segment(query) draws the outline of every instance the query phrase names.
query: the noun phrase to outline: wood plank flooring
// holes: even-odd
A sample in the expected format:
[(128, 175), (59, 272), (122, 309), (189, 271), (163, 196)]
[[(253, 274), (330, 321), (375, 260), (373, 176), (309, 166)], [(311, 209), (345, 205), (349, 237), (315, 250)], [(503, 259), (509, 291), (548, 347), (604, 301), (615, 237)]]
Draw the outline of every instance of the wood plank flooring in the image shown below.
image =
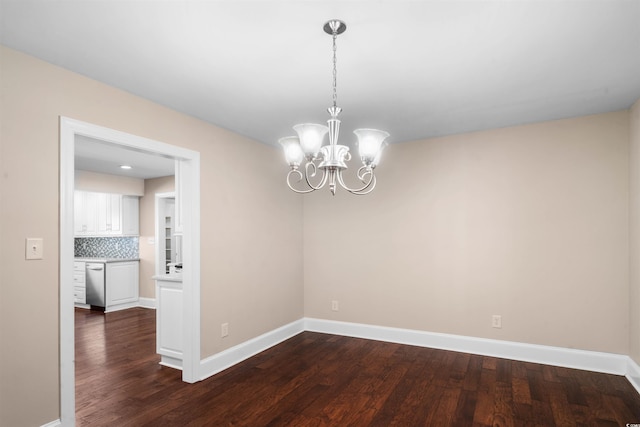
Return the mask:
[(474, 355), (308, 332), (304, 332), (213, 377), (195, 384), (182, 383), (180, 371), (160, 366), (155, 350), (155, 311), (139, 308), (105, 314), (76, 308), (76, 414), (78, 426), (400, 426), (624, 426), (628, 423), (640, 423), (640, 396), (624, 377)]

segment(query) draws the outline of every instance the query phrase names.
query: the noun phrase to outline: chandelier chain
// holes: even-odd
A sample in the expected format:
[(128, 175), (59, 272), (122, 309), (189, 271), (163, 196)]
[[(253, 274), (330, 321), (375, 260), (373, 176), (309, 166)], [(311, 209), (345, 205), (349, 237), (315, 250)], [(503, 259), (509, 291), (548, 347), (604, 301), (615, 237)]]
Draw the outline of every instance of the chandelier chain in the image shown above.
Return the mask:
[(333, 32), (333, 106), (336, 107), (337, 105), (337, 57), (336, 53), (337, 49), (336, 43), (337, 33), (335, 29)]

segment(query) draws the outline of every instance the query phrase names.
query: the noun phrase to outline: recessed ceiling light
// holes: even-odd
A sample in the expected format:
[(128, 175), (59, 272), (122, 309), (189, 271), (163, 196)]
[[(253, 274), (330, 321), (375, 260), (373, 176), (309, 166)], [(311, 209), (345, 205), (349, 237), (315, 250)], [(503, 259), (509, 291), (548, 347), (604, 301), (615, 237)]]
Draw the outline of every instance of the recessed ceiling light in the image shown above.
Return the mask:
[(121, 165), (119, 167), (122, 169), (128, 170), (133, 168), (129, 165)]

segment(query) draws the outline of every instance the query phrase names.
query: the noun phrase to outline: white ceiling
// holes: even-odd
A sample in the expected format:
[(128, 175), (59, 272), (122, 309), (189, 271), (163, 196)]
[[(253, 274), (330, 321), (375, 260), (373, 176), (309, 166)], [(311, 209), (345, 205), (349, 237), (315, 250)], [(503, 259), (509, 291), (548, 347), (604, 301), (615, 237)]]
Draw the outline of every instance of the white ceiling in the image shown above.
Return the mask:
[(381, 128), (391, 133), (390, 142), (410, 141), (422, 138), (625, 109), (640, 97), (640, 0), (474, 1), (330, 1), (101, 1), (1, 0), (0, 37), (2, 44), (268, 144), (293, 133), (290, 126), (302, 122), (324, 122), (328, 117), (325, 110), (331, 103), (331, 38), (322, 31), (323, 24), (334, 17), (346, 21), (348, 30), (338, 38), (338, 105), (342, 107), (342, 143), (352, 140), (351, 130), (361, 127)]
[[(147, 179), (174, 175), (175, 167), (175, 161), (168, 158), (115, 145), (81, 135), (77, 135), (74, 142), (75, 146), (75, 169), (113, 175), (127, 176), (133, 178)], [(119, 165), (128, 165), (132, 167), (129, 171), (121, 169)]]

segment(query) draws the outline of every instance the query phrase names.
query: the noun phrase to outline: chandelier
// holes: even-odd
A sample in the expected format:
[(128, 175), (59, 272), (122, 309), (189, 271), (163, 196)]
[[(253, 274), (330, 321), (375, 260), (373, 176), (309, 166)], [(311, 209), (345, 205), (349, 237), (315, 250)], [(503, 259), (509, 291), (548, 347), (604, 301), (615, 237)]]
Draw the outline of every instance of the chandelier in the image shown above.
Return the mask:
[[(327, 122), (328, 126), (317, 124), (305, 123), (292, 126), (298, 135), (281, 138), (278, 142), (283, 146), (285, 157), (291, 169), (287, 175), (287, 183), (290, 189), (297, 193), (309, 193), (322, 188), (328, 183), (331, 193), (335, 195), (337, 184), (350, 193), (358, 195), (368, 194), (375, 188), (376, 182), (374, 171), (380, 160), (381, 151), (386, 144), (385, 140), (390, 134), (386, 132), (374, 129), (358, 129), (354, 131), (358, 141), (358, 149), (362, 164), (356, 175), (363, 185), (359, 188), (349, 188), (343, 180), (342, 171), (348, 168), (345, 162), (351, 161), (351, 154), (348, 146), (338, 144), (340, 121), (337, 117), (342, 110), (337, 105), (337, 79), (336, 42), (337, 36), (346, 30), (346, 24), (339, 20), (330, 20), (322, 27), (326, 33), (332, 36), (333, 42), (333, 105), (327, 109), (331, 117)], [(324, 137), (329, 132), (329, 144), (323, 146)], [(297, 188), (293, 185), (303, 182), (302, 188)], [(322, 173), (321, 177), (317, 177), (319, 169)], [(300, 169), (304, 161), (304, 166)]]

